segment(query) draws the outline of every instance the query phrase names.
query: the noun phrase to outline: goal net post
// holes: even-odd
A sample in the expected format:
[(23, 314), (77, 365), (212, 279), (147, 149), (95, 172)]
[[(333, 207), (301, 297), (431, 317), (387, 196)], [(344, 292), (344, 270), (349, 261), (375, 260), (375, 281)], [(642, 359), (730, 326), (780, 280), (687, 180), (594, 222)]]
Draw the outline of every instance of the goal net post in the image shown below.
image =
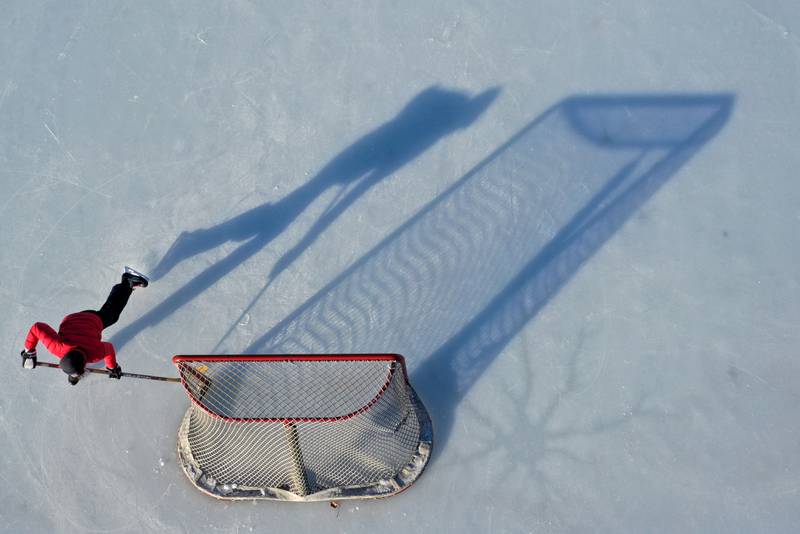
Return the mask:
[(426, 410), (410, 384), (403, 357), (395, 354), (351, 354), (343, 355), (309, 355), (221, 356), (181, 355), (172, 357), (191, 402), (178, 430), (178, 456), (184, 472), (198, 489), (220, 499), (266, 499), (292, 501), (311, 501), (385, 497), (405, 490), (420, 476), (430, 457), (432, 445), (432, 423)]

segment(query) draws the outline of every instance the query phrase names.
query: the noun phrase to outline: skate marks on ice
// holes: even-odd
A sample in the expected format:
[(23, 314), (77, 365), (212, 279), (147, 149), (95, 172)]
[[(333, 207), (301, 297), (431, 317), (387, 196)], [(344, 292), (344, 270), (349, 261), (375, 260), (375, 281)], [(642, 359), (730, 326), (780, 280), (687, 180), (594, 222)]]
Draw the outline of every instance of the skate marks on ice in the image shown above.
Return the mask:
[(400, 352), (407, 356), (413, 384), (429, 408), (436, 427), (437, 451), (441, 452), (451, 430), (456, 407), (486, 369), (520, 331), (578, 270), (672, 175), (724, 127), (734, 103), (731, 94), (673, 96), (584, 96), (568, 98), (542, 114), (297, 310), (246, 348), (247, 353), (299, 353)]
[[(36, 450), (30, 457), (29, 477), (40, 498), (36, 499), (37, 512), (34, 524), (50, 523), (40, 529), (31, 528), (31, 514), (23, 514), (25, 528), (4, 530), (10, 532), (168, 532), (171, 527), (160, 512), (174, 492), (175, 483), (171, 479), (181, 482), (178, 476), (159, 471), (160, 465), (153, 460), (160, 457), (168, 462), (174, 452), (174, 428), (172, 418), (162, 418), (157, 422), (141, 417), (127, 418), (119, 414), (119, 397), (112, 399), (99, 392), (98, 383), (90, 381), (69, 392), (76, 396), (70, 403), (60, 406), (43, 406), (42, 416), (33, 419), (26, 430)], [(108, 507), (108, 491), (115, 486), (128, 488), (124, 508)], [(136, 401), (143, 410), (154, 414), (163, 400), (155, 397)], [(108, 420), (115, 420), (127, 426), (132, 432), (109, 432)], [(109, 455), (99, 454), (99, 444), (116, 453)], [(92, 405), (92, 416), (87, 418), (86, 405)], [(144, 442), (134, 436), (151, 435)], [(30, 509), (32, 501), (26, 501), (22, 509)], [(125, 393), (123, 402), (132, 402)], [(54, 445), (53, 436), (58, 436), (59, 442)]]
[(493, 88), (474, 96), (433, 86), (414, 97), (394, 118), (359, 139), (326, 164), (316, 176), (277, 202), (268, 202), (212, 227), (183, 233), (176, 240), (151, 273), (153, 281), (162, 278), (181, 262), (230, 242), (242, 243), (229, 254), (206, 269), (172, 294), (150, 311), (117, 333), (111, 341), (118, 347), (123, 346), (145, 328), (155, 325), (178, 310), (260, 251), (287, 228), (315, 201), (331, 189), (336, 192), (335, 198), (297, 243), (279, 259), (265, 279), (267, 285), (318, 239), (323, 232), (347, 209), (373, 187), (455, 131), (469, 127), (491, 104), (499, 93), (499, 89)]

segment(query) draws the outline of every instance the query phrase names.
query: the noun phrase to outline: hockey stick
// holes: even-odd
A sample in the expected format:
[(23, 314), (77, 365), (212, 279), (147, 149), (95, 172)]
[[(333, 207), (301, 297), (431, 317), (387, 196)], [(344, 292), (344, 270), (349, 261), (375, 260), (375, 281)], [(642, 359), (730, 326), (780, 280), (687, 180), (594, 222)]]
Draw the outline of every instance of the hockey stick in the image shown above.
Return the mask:
[[(179, 383), (181, 382), (180, 378), (155, 376), (151, 375), (123, 372), (120, 376), (125, 377), (144, 379)], [(36, 366), (38, 367), (61, 368), (58, 364), (47, 362), (37, 362)], [(108, 370), (93, 368), (85, 368), (86, 372), (110, 375)]]

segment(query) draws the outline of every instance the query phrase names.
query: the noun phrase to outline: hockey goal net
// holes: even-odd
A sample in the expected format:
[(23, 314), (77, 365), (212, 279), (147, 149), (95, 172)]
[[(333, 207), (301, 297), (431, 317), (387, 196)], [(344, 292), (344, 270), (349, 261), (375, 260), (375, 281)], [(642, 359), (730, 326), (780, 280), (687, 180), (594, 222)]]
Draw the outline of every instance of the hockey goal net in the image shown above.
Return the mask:
[(379, 355), (295, 356), (177, 356), (173, 358), (191, 403), (178, 430), (178, 453), (183, 469), (195, 486), (214, 497), (232, 499), (266, 499), (306, 501), (389, 496), (405, 489), (421, 474), (429, 458), (432, 444), (432, 426), (426, 410), (410, 385), (402, 356), (383, 354)]

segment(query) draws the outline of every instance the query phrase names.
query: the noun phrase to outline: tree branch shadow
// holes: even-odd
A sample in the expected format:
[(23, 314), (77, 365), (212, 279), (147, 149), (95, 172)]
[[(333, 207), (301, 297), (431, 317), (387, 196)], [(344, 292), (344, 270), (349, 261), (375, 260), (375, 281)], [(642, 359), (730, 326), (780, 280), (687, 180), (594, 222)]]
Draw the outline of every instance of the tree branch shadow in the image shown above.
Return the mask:
[[(576, 336), (576, 340), (563, 365), (563, 377), (556, 383), (537, 377), (533, 359), (522, 356), (516, 357), (511, 365), (515, 372), (499, 377), (499, 387), (492, 389), (497, 392), (491, 405), (482, 405), (478, 402), (464, 402), (461, 416), (469, 421), (468, 443), (463, 445), (469, 452), (455, 454), (446, 460), (446, 465), (477, 473), (484, 473), (483, 486), (507, 492), (509, 499), (528, 509), (534, 508), (537, 513), (544, 514), (550, 506), (575, 501), (565, 484), (557, 482), (564, 474), (564, 461), (580, 469), (592, 469), (593, 459), (581, 456), (570, 447), (586, 447), (587, 442), (596, 436), (624, 430), (629, 423), (641, 418), (662, 418), (663, 414), (646, 406), (651, 392), (640, 392), (633, 399), (630, 409), (618, 415), (597, 418), (583, 424), (563, 424), (559, 415), (563, 413), (567, 417), (571, 406), (579, 402), (579, 397), (592, 384), (583, 384), (579, 372), (581, 358), (587, 358), (590, 351), (585, 348), (586, 333), (582, 331)], [(537, 401), (535, 393), (544, 389), (548, 391), (545, 403)], [(500, 469), (491, 469), (494, 464), (500, 464)], [(521, 494), (515, 490), (519, 488), (527, 489)], [(498, 413), (498, 405), (503, 407), (502, 413)], [(532, 502), (531, 494), (537, 496)]]

